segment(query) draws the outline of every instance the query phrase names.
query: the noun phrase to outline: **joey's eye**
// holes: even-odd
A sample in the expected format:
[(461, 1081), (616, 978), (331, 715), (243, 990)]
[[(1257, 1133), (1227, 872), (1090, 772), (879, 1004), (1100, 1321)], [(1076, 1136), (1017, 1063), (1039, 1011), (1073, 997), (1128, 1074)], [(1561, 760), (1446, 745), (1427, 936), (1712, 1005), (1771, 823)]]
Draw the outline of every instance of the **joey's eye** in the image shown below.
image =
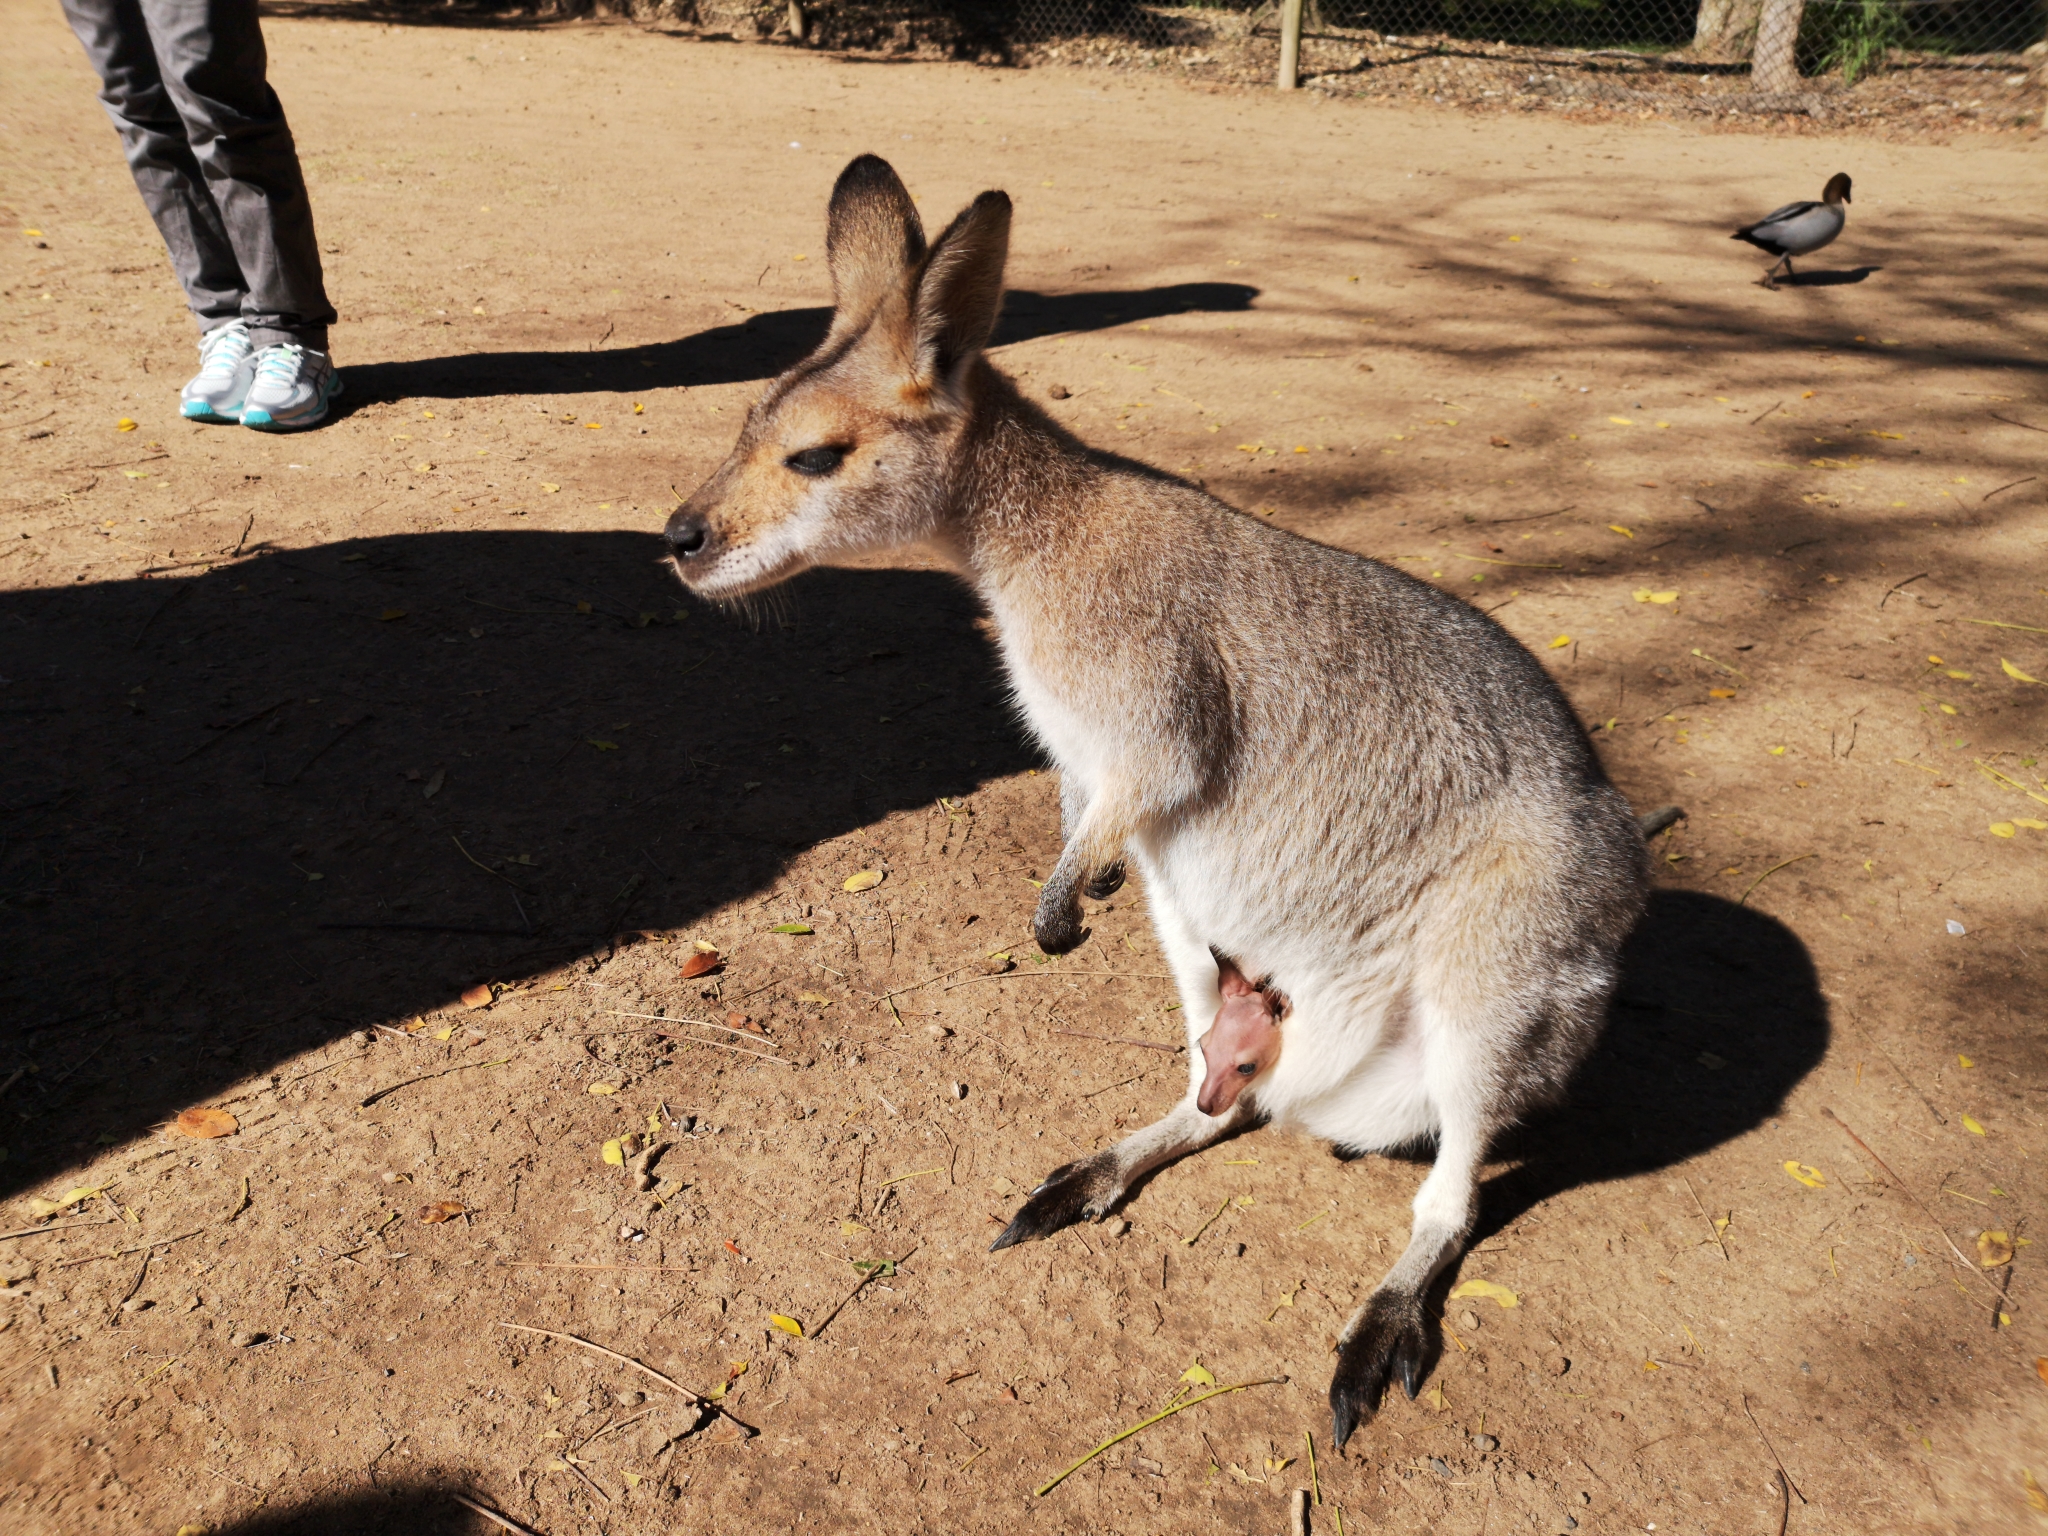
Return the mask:
[(1257, 1068), (1256, 1063), (1246, 1062), (1238, 1065), (1236, 1069), (1239, 1074), (1248, 1077), (1256, 1074)]
[(831, 474), (839, 468), (846, 454), (846, 448), (835, 446), (820, 446), (805, 449), (790, 455), (784, 461), (787, 467), (806, 477), (821, 477)]

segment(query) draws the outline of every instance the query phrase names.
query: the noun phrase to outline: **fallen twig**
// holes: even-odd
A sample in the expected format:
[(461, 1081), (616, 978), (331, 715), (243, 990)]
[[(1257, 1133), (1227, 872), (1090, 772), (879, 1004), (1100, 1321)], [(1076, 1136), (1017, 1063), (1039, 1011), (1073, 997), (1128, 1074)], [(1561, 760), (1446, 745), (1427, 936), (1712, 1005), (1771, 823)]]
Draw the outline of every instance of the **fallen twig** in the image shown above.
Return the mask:
[(2040, 634), (2048, 634), (2048, 629), (1999, 621), (1993, 621), (1967, 617), (1964, 622), (1990, 627)]
[(0, 1241), (4, 1241), (51, 1232), (56, 1232), (82, 1227), (90, 1227), (116, 1223), (120, 1219), (114, 1216), (100, 1219), (91, 1219), (75, 1221), (56, 1226), (33, 1227), (0, 1234)]
[(406, 1079), (374, 1092), (359, 1102), (359, 1107), (366, 1108), (402, 1088), (468, 1069), (508, 1064), (514, 1058), (503, 1058), (494, 1061), (462, 1063), (433, 1072)]
[(1907, 586), (1930, 575), (1927, 571), (1909, 577), (1887, 589), (1880, 601), (1880, 609), (1884, 607), (1890, 596)]
[(643, 1363), (576, 1335), (500, 1320), (496, 1325), (510, 1330), (528, 1332), (571, 1343), (635, 1369), (693, 1403), (705, 1403), (709, 1401)]
[[(765, 1033), (701, 1020), (618, 1010), (605, 1010), (615, 1016), (640, 1018), (666, 1023), (684, 1023), (721, 1030), (746, 1037), (766, 1039)], [(650, 1033), (660, 1033), (660, 1031), (636, 1031)]]
[(448, 1490), (448, 1496), (467, 1509), (515, 1536), (541, 1536), (538, 1532), (507, 1517), (453, 1490)]
[(1106, 1043), (1125, 1045), (1174, 1054), (1178, 1054), (1186, 1048), (1127, 1037), (1112, 1037), (1063, 1029), (1054, 1029), (1050, 1033), (1076, 1038), (1088, 1039)]
[(1782, 869), (1798, 862), (1817, 857), (1817, 853), (1810, 853), (1785, 860), (1766, 870), (1753, 881), (1738, 900), (1738, 906), (1745, 905), (1750, 895), (1771, 875)]
[[(598, 1035), (631, 1034), (651, 1034), (689, 1044), (729, 1050), (740, 1054), (797, 1068), (798, 1064), (775, 1055), (745, 1049), (729, 1043), (679, 1035), (673, 1031), (650, 1029), (621, 1029), (585, 1032), (586, 1038)], [(751, 1037), (753, 1032), (734, 1031)], [(639, 1015), (643, 1017), (657, 1017), (650, 1015)]]
[(898, 1258), (876, 1265), (867, 1271), (842, 1301), (809, 1330), (807, 1337), (815, 1341), (846, 1306), (851, 1303), (868, 1284), (886, 1271), (894, 1271), (921, 1247), (921, 1241)]
[(1150, 1068), (1124, 1079), (1087, 1092), (1080, 1096), (1085, 1100), (1095, 1097), (1119, 1087), (1134, 1083), (1158, 1068)]
[(1290, 1378), (1282, 1376), (1221, 1387), (1173, 1406), (1109, 1438), (1047, 1482), (1034, 1490), (1034, 1495), (1041, 1498), (1090, 1461), (1118, 1443), (1134, 1436), (1150, 1426), (1187, 1409), (1220, 1396), (1261, 1385), (1284, 1384)]
[(2048, 428), (2033, 425), (2016, 421), (2010, 418), (2006, 418), (1995, 413), (1987, 413), (1995, 420), (2025, 429), (2040, 432), (2048, 432)]
[(1964, 1255), (1931, 1209), (1895, 1171), (1851, 1128), (1830, 1108), (1823, 1107), (1822, 1114), (1836, 1123), (1864, 1153), (1872, 1159), (1901, 1189), (1943, 1237), (1945, 1243), (1961, 1266), (1991, 1289), (1995, 1297), (2002, 1301), (2002, 1294), (1982, 1275), (1981, 1270)]
[(1748, 424), (1754, 426), (1781, 408), (1785, 402), (1781, 400), (1751, 420)]
[(181, 764), (200, 754), (230, 735), (270, 715), (293, 701), (284, 699), (220, 728), (217, 733), (172, 761), (172, 765)]
[(1707, 1222), (1711, 1234), (1723, 1253), (1724, 1261), (1732, 1262), (1732, 1257), (1727, 1249), (1722, 1231), (1713, 1221), (1697, 1194), (1688, 1177), (1683, 1180), (1703, 1219)]
[[(1802, 1504), (1809, 1502), (1792, 1481), (1774, 1447), (1757, 1422), (1751, 1409), (1745, 1392), (1741, 1398), (1743, 1408), (1753, 1427), (1772, 1456), (1779, 1476), (1794, 1494), (1798, 1495)], [(1783, 1528), (1781, 1524), (1781, 1536)]]
[(577, 1270), (692, 1273), (688, 1266), (590, 1263), (559, 1261), (500, 1261), (501, 1267), (563, 1268)]
[(203, 1233), (207, 1228), (199, 1228), (179, 1235), (103, 1254), (97, 1254), (60, 1262), (48, 1267), (52, 1269), (64, 1269), (102, 1260), (117, 1258), (172, 1244)]
[(1980, 498), (1980, 505), (2005, 490), (2033, 482), (2039, 478), (2038, 476), (2029, 476), (2015, 481), (2009, 482), (1987, 493), (1984, 497)]

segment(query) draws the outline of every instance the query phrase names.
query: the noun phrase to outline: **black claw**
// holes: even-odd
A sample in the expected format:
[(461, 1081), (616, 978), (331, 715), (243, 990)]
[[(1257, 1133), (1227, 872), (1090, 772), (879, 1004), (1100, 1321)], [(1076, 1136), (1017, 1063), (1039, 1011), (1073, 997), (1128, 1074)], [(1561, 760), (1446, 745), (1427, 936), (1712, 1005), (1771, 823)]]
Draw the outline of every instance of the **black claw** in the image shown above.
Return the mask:
[(1417, 1395), (1429, 1354), (1421, 1298), (1410, 1293), (1376, 1292), (1367, 1302), (1365, 1312), (1350, 1337), (1343, 1342), (1330, 1389), (1333, 1440), (1341, 1448), (1355, 1427), (1372, 1418), (1389, 1383), (1398, 1380), (1411, 1401)]
[(1126, 878), (1126, 869), (1121, 860), (1101, 871), (1084, 886), (1085, 893), (1091, 900), (1103, 900), (1112, 895), (1122, 887)]

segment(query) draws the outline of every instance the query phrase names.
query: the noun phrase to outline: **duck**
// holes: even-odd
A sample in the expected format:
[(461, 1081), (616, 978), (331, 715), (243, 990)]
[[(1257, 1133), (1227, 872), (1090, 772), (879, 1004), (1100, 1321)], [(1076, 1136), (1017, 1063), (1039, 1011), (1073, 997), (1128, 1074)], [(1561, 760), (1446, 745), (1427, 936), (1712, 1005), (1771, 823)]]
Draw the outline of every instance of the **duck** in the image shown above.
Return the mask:
[(1761, 221), (1735, 231), (1731, 238), (1745, 241), (1780, 259), (1760, 279), (1762, 287), (1775, 288), (1777, 267), (1782, 266), (1788, 277), (1792, 275), (1792, 258), (1816, 252), (1836, 239), (1846, 225), (1845, 205), (1851, 202), (1851, 176), (1837, 172), (1827, 181), (1820, 201), (1799, 201), (1777, 209)]

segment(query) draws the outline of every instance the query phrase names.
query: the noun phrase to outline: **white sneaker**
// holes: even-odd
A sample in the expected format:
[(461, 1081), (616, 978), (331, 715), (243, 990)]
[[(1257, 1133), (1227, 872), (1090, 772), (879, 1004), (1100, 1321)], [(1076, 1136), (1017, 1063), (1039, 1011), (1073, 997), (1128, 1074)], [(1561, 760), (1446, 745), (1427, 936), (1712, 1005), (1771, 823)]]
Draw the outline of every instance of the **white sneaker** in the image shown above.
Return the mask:
[(181, 416), (193, 421), (232, 424), (242, 420), (243, 405), (255, 374), (255, 350), (244, 322), (238, 319), (207, 332), (199, 342), (201, 369), (181, 390)]
[(279, 343), (264, 348), (255, 355), (254, 373), (239, 418), (242, 425), (260, 430), (291, 430), (315, 425), (326, 417), (331, 400), (342, 391), (342, 383), (327, 354), (292, 343)]

